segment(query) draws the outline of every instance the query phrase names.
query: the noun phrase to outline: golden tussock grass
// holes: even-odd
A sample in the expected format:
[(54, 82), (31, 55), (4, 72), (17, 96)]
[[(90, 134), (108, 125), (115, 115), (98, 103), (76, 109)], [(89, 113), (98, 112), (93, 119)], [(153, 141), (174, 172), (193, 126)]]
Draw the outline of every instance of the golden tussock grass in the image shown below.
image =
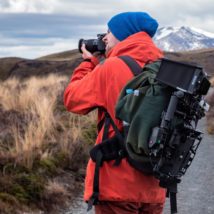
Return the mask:
[(206, 101), (210, 106), (209, 112), (206, 114), (207, 124), (207, 132), (212, 135), (214, 135), (214, 91), (211, 92), (211, 94), (210, 92), (206, 98)]
[(53, 75), (43, 78), (33, 77), (24, 81), (20, 81), (16, 79), (10, 79), (0, 84), (0, 100), (2, 111), (7, 112), (14, 111), (20, 113), (23, 118), (22, 124), (14, 122), (11, 126), (9, 133), (13, 136), (14, 142), (8, 146), (8, 151), (9, 155), (15, 156), (17, 162), (31, 169), (35, 160), (41, 158), (52, 156), (57, 147), (58, 153), (62, 153), (68, 155), (74, 152), (72, 149), (74, 145), (83, 141), (83, 132), (84, 128), (88, 128), (88, 124), (95, 123), (95, 117), (94, 113), (87, 116), (76, 115), (68, 112), (63, 109), (63, 92), (69, 81), (68, 77)]
[(53, 181), (49, 180), (46, 185), (45, 188), (43, 196), (42, 194), (43, 202), (43, 203), (47, 203), (52, 204), (56, 206), (58, 206), (63, 203), (65, 203), (67, 198), (69, 197), (69, 193), (65, 187), (64, 186), (64, 185), (56, 181)]
[[(1, 205), (0, 213), (17, 213), (13, 210), (32, 210), (29, 206), (33, 203), (33, 208), (45, 210), (51, 213), (67, 203), (67, 200), (71, 200), (71, 195), (75, 196), (75, 192), (80, 191), (72, 182), (76, 183), (75, 176), (82, 179), (84, 175), (78, 171), (85, 167), (89, 157), (88, 151), (95, 139), (96, 135), (96, 112), (92, 112), (85, 116), (78, 115), (68, 112), (65, 108), (63, 102), (63, 93), (69, 82), (68, 78), (64, 76), (58, 76), (53, 74), (46, 77), (33, 77), (23, 81), (13, 78), (0, 83), (0, 184), (0, 204)], [(65, 177), (68, 187), (60, 182), (49, 180), (56, 176), (62, 179), (62, 172), (69, 169), (74, 175), (72, 179)]]
[(210, 82), (211, 82), (211, 86), (214, 87), (214, 77), (211, 77)]

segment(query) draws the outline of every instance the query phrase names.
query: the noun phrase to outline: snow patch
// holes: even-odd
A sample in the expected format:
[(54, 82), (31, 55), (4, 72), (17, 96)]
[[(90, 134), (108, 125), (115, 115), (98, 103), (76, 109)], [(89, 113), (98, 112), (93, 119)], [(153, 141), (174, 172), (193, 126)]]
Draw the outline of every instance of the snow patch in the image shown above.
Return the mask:
[(194, 50), (198, 49), (214, 47), (214, 34), (212, 33), (207, 32), (203, 30), (192, 27), (185, 26), (179, 27), (168, 27), (170, 26), (166, 27), (159, 28), (154, 39), (153, 39), (155, 43), (160, 49), (168, 51), (181, 51)]
[(190, 27), (191, 30), (196, 32), (200, 34), (202, 34), (208, 37), (213, 38), (214, 38), (214, 33), (212, 33), (199, 29), (194, 27)]

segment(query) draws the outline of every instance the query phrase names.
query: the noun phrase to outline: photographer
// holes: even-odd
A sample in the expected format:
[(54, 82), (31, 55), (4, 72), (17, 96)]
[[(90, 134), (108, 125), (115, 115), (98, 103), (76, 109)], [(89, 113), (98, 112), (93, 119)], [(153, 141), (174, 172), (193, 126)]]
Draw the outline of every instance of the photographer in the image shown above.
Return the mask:
[[(162, 52), (156, 47), (151, 38), (157, 30), (158, 24), (154, 19), (144, 12), (127, 12), (116, 15), (108, 21), (108, 30), (106, 35), (103, 39), (106, 46), (106, 59), (99, 63), (99, 56), (96, 57), (86, 49), (84, 44), (81, 48), (84, 60), (74, 71), (71, 81), (65, 91), (64, 96), (64, 102), (68, 111), (81, 114), (86, 114), (98, 106), (98, 125), (105, 117), (105, 108), (120, 131), (123, 129), (123, 125), (119, 120), (115, 119), (115, 111), (114, 107), (116, 103), (121, 90), (128, 81), (133, 78), (133, 74), (129, 68), (118, 56), (127, 55), (135, 59), (138, 64), (143, 67), (147, 61), (154, 61), (163, 56)], [(151, 175), (146, 175), (136, 170), (130, 166), (124, 157), (118, 167), (113, 166), (114, 161), (104, 162), (100, 169), (99, 184), (99, 202), (103, 202), (95, 204), (95, 210), (96, 214), (109, 214), (138, 213), (161, 214), (163, 209), (163, 205), (165, 201), (165, 190), (158, 185), (158, 181)], [(85, 183), (85, 189), (84, 200), (88, 202), (93, 194), (93, 185), (95, 168), (95, 164), (90, 158), (87, 168)], [(95, 144), (99, 144), (102, 140), (104, 130), (103, 126), (99, 133)], [(108, 132), (108, 137), (115, 135), (111, 125)]]

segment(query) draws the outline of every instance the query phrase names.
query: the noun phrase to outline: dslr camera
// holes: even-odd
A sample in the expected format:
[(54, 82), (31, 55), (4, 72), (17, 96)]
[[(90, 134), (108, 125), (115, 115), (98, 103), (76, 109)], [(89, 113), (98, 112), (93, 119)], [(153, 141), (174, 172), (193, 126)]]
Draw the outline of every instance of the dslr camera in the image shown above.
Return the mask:
[(105, 36), (107, 34), (97, 34), (97, 39), (91, 39), (87, 40), (81, 39), (79, 41), (78, 48), (81, 54), (82, 52), (81, 48), (84, 43), (86, 45), (86, 49), (90, 52), (92, 53), (97, 52), (101, 53), (99, 54), (103, 54), (105, 53), (105, 49), (106, 45), (105, 44), (102, 40)]

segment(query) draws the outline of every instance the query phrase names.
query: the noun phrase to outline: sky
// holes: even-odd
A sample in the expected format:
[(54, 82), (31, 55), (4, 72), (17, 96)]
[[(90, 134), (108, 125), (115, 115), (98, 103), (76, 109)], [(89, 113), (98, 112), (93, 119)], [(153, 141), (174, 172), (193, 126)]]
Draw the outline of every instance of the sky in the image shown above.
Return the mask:
[(159, 27), (174, 26), (172, 27), (186, 26), (198, 28), (209, 32), (214, 33), (214, 0), (196, 0), (192, 1), (184, 0), (99, 0), (90, 1), (86, 0), (0, 0), (0, 57), (20, 57), (33, 59), (50, 54), (75, 49), (78, 47), (78, 42), (80, 38), (89, 39), (95, 39), (99, 33), (105, 33), (107, 30), (107, 23), (111, 17), (121, 12), (134, 11), (142, 11), (148, 13), (159, 22)]

